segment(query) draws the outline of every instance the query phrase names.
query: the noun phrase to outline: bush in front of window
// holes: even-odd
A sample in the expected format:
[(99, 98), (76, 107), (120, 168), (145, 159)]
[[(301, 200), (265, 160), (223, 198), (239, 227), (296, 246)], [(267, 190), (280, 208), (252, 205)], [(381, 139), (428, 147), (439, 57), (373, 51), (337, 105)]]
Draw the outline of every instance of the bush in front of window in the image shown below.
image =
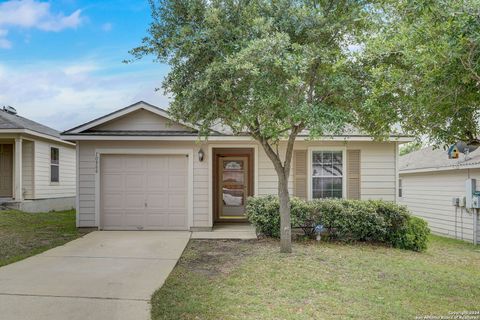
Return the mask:
[(387, 230), (387, 225), (384, 218), (376, 212), (376, 207), (372, 202), (368, 201), (337, 199), (326, 199), (322, 200), (312, 200), (313, 211), (311, 212), (312, 217), (316, 224), (320, 224), (324, 226), (328, 232), (330, 238), (350, 242), (358, 241), (375, 242), (385, 242)]
[[(321, 225), (325, 228), (329, 239), (338, 241), (353, 242), (360, 241), (365, 242), (384, 243), (399, 248), (417, 251), (422, 251), (426, 249), (428, 238), (430, 232), (424, 220), (411, 216), (407, 208), (390, 202), (380, 201), (371, 201), (336, 199), (327, 199), (308, 201), (296, 198), (291, 198), (291, 218), (292, 228), (298, 228), (304, 231), (305, 235), (310, 237), (314, 235), (313, 231), (316, 225)], [(255, 225), (258, 232), (266, 236), (278, 238), (280, 230), (279, 203), (276, 196), (263, 196), (261, 197), (250, 197), (247, 201), (246, 214), (250, 222)]]
[[(256, 228), (258, 233), (268, 237), (280, 238), (280, 226), (279, 203), (278, 197), (271, 195), (266, 196), (256, 197), (248, 197), (246, 205), (246, 215), (249, 220)], [(309, 220), (312, 216), (313, 209), (312, 204), (297, 198), (291, 198), (291, 222), (293, 226), (298, 226), (307, 224), (314, 225)]]

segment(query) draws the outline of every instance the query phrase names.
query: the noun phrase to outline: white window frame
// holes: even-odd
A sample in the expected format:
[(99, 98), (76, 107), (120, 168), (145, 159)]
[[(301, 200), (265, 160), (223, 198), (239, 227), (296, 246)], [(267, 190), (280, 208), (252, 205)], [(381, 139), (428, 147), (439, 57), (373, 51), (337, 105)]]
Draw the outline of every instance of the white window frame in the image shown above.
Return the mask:
[(308, 200), (313, 200), (312, 173), (312, 162), (313, 152), (318, 151), (342, 151), (342, 198), (345, 199), (347, 190), (346, 185), (346, 176), (347, 178), (346, 165), (347, 160), (346, 157), (346, 147), (324, 146), (320, 147), (308, 147), (307, 168), (307, 184)]
[[(49, 155), (50, 161), (49, 159), (50, 183), (52, 185), (58, 185), (60, 182), (60, 148), (56, 146), (50, 146), (50, 157)], [(58, 181), (52, 181), (52, 166), (57, 166), (58, 168)], [(58, 164), (53, 164), (52, 161), (52, 151), (53, 149), (57, 149), (58, 151)]]

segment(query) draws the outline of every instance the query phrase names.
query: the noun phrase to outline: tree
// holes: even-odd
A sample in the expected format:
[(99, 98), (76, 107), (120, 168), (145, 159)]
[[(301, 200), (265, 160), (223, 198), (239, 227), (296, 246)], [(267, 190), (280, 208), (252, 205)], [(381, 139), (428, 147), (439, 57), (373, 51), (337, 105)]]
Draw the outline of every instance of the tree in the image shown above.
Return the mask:
[(399, 151), (400, 156), (402, 156), (419, 150), (423, 148), (423, 143), (420, 141), (412, 141), (412, 142), (405, 144), (400, 147), (400, 153)]
[(365, 99), (364, 74), (361, 63), (355, 56), (359, 39), (369, 31), (372, 12), (365, 1), (351, 0), (186, 0), (164, 0), (151, 3), (153, 21), (141, 46), (130, 51), (136, 59), (153, 54), (159, 61), (170, 64), (171, 70), (163, 82), (163, 89), (174, 97), (169, 110), (174, 117), (199, 126), (203, 135), (208, 135), (209, 128), (220, 122), (230, 128), (236, 134), (248, 134), (260, 143), (273, 165), (278, 176), (278, 193), (280, 201), (281, 231), (281, 252), (291, 252), (290, 197), (288, 187), (294, 142), (300, 133), (307, 132), (312, 138), (340, 133), (348, 126), (364, 127), (378, 138), (384, 137), (390, 131), (392, 119), (384, 118), (372, 127), (368, 118), (372, 113), (362, 106)]
[(480, 110), (480, 0), (410, 0), (396, 1), (391, 0), (376, 6), (376, 10), (382, 18), (378, 23), (377, 32), (365, 41), (365, 53), (362, 59), (367, 59), (370, 70), (371, 81), (369, 87), (370, 93), (367, 104), (371, 105), (378, 117), (384, 116), (385, 104), (389, 105), (390, 117), (403, 117), (404, 129), (416, 136), (426, 134), (435, 145), (451, 144), (461, 140), (468, 142), (478, 142)]

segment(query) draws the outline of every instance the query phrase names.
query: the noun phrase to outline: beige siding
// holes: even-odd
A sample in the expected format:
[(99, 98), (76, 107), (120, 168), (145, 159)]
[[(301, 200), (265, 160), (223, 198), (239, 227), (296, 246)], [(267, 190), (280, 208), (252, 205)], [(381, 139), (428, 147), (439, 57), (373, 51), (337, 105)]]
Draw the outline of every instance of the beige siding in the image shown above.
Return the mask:
[(23, 140), (22, 145), (22, 183), (23, 193), (24, 199), (34, 199), (34, 158), (34, 141)]
[(143, 109), (138, 110), (116, 119), (98, 126), (91, 130), (104, 130), (108, 131), (115, 130), (151, 130), (160, 131), (158, 130), (167, 131), (184, 130), (188, 128), (179, 124), (173, 123), (169, 120), (165, 118)]
[[(208, 143), (172, 141), (104, 141), (90, 142), (84, 141), (79, 143), (79, 226), (96, 226), (95, 217), (95, 171), (96, 167), (95, 150), (99, 148), (134, 148), (152, 150), (157, 148), (172, 149), (192, 149), (194, 154), (193, 191), (193, 227), (208, 227), (211, 216), (210, 207), (211, 196), (209, 192), (210, 188), (209, 183), (210, 179), (208, 151), (210, 147)], [(307, 150), (308, 146), (344, 146), (348, 149), (361, 150), (361, 197), (367, 199), (376, 199), (395, 200), (395, 143), (359, 142), (353, 143), (335, 142), (296, 142), (295, 150)], [(258, 147), (258, 178), (257, 185), (258, 195), (277, 194), (277, 175), (271, 162), (261, 146), (252, 141), (251, 143), (239, 142), (216, 142), (211, 144), (217, 147), (233, 147), (246, 144)], [(206, 154), (204, 162), (200, 162), (197, 155), (201, 147)], [(292, 169), (289, 184), (289, 190), (293, 196), (293, 171)], [(282, 154), (286, 150), (282, 144), (279, 149)]]
[[(63, 144), (39, 140), (35, 140), (35, 164), (34, 168), (35, 176), (34, 180), (35, 192), (35, 199), (57, 198), (64, 197), (74, 197), (76, 194), (75, 182), (76, 184), (76, 175), (75, 146), (67, 146)], [(59, 148), (60, 162), (60, 181), (57, 183), (50, 183), (50, 148), (52, 147)]]
[(477, 179), (477, 188), (480, 188), (480, 169), (462, 169), (458, 170), (441, 171), (426, 173), (400, 174), (402, 181), (402, 187), (403, 197), (399, 199), (399, 203), (406, 205), (414, 215), (424, 218), (428, 223), (432, 231), (437, 234), (469, 241), (473, 241), (473, 215), (460, 208), (456, 210), (452, 203), (452, 197), (461, 197), (465, 195), (465, 182), (469, 177)]
[[(258, 194), (261, 195), (278, 194), (278, 176), (270, 159), (265, 152), (261, 146), (259, 146), (259, 152), (258, 159), (259, 165), (258, 176)], [(288, 184), (289, 191), (293, 196), (293, 179), (291, 178)], [(283, 158), (285, 151), (285, 149), (283, 145), (279, 147), (279, 152)]]

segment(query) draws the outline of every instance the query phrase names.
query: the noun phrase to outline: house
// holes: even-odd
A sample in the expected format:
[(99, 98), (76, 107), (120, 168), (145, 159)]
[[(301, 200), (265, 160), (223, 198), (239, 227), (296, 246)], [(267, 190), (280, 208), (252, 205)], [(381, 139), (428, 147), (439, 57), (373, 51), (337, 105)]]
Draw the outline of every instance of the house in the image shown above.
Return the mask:
[[(245, 201), (247, 196), (277, 194), (277, 176), (272, 164), (260, 145), (249, 136), (236, 136), (226, 132), (212, 131), (207, 140), (199, 139), (198, 132), (194, 127), (173, 121), (166, 111), (145, 102), (139, 102), (61, 133), (63, 139), (77, 143), (78, 185), (77, 222), (79, 227), (96, 227), (107, 230), (207, 230), (217, 223), (245, 221)], [(338, 197), (357, 199), (382, 199), (390, 201), (396, 201), (398, 144), (412, 140), (407, 137), (391, 137), (387, 142), (375, 142), (368, 136), (355, 133), (309, 141), (307, 135), (301, 135), (296, 142), (289, 186), (292, 195), (305, 198)]]
[(76, 149), (75, 144), (61, 139), (59, 133), (53, 129), (17, 115), (16, 110), (10, 107), (4, 107), (0, 112), (0, 205), (9, 207), (29, 212), (47, 212), (45, 211), (71, 209), (75, 207), (75, 198), (76, 194), (75, 183), (76, 168), (75, 157)]
[[(400, 164), (399, 203), (406, 205), (414, 215), (421, 217), (427, 221), (433, 233), (462, 240), (473, 242), (475, 230), (479, 230), (480, 226), (475, 213), (472, 209), (466, 209), (462, 199), (466, 196), (466, 179), (475, 178), (480, 191), (480, 148), (467, 155), (461, 153), (457, 159), (450, 159), (446, 150), (428, 147), (421, 150), (400, 157)], [(459, 197), (459, 203), (452, 201)], [(480, 239), (477, 231), (477, 244)]]

